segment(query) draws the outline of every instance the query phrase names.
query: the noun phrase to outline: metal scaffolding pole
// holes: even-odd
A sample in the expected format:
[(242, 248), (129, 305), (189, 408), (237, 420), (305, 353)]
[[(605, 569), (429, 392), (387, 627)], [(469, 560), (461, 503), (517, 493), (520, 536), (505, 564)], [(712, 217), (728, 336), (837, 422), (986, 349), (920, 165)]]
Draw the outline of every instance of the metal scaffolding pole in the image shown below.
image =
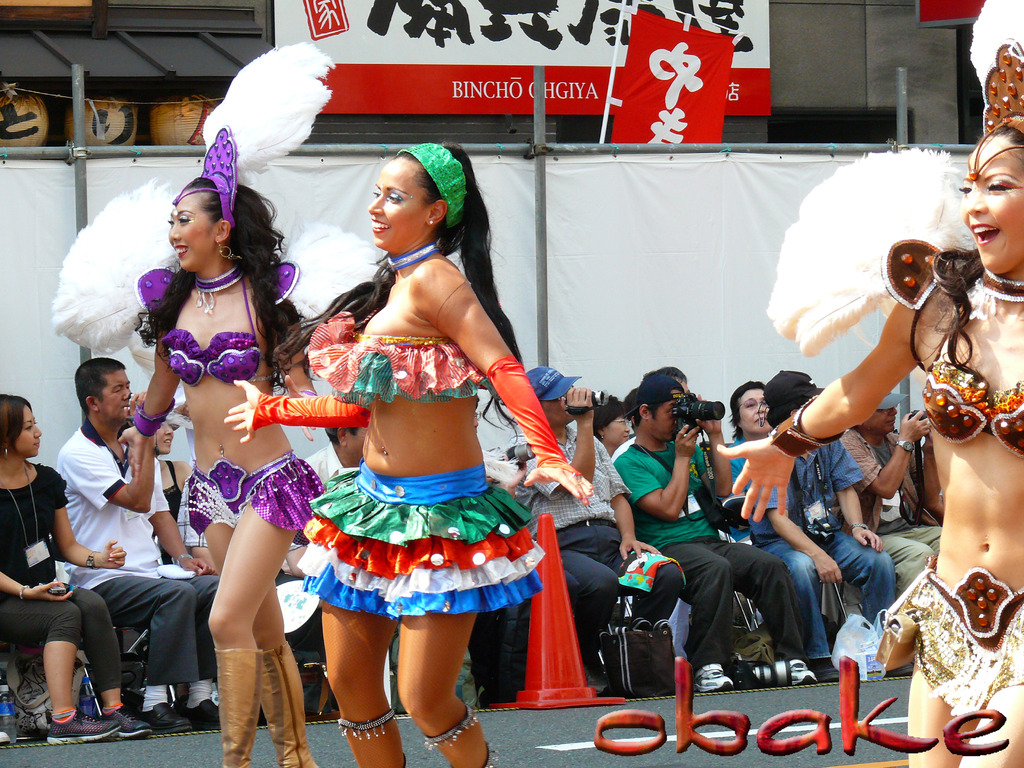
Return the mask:
[(535, 174), (535, 226), (537, 326), (537, 350), (538, 364), (544, 366), (549, 365), (548, 292), (547, 237), (546, 220), (546, 158), (545, 71), (543, 66), (535, 66), (533, 72), (534, 78), (534, 145), (533, 149)]

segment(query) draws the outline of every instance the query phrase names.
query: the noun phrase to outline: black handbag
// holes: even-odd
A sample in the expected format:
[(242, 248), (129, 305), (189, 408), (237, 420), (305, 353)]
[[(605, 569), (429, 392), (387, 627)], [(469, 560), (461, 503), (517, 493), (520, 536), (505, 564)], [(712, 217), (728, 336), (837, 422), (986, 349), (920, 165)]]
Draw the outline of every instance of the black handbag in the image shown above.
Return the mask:
[(612, 695), (630, 698), (645, 698), (671, 696), (675, 694), (674, 669), (674, 649), (671, 629), (667, 620), (660, 620), (652, 627), (648, 620), (638, 619), (631, 628), (619, 627), (600, 634), (601, 651)]

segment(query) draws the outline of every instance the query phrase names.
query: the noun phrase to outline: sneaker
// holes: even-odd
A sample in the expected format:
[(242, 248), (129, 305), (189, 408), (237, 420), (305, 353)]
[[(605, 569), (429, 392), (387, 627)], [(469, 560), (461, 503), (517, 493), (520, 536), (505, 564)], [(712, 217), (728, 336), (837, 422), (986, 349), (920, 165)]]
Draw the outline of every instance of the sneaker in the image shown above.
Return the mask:
[(724, 674), (722, 666), (714, 663), (703, 666), (699, 669), (695, 676), (694, 685), (696, 692), (700, 693), (719, 692), (732, 690), (734, 686), (733, 682), (729, 677)]
[(832, 664), (830, 657), (821, 657), (809, 659), (809, 668), (814, 674), (818, 683), (832, 683), (839, 681), (839, 673)]
[(120, 728), (119, 739), (137, 739), (146, 737), (152, 735), (153, 731), (149, 725), (131, 716), (127, 710), (122, 706), (108, 715), (104, 715), (104, 718), (117, 723)]
[(0, 745), (6, 744), (10, 742), (10, 738), (6, 732), (7, 731), (0, 731)]
[(67, 722), (52, 722), (47, 740), (49, 744), (64, 744), (80, 742), (91, 742), (108, 740), (116, 737), (120, 731), (120, 725), (112, 719), (94, 719), (76, 711), (75, 715)]
[(805, 684), (817, 683), (818, 680), (814, 672), (801, 660), (797, 659), (787, 661), (791, 685), (795, 686)]

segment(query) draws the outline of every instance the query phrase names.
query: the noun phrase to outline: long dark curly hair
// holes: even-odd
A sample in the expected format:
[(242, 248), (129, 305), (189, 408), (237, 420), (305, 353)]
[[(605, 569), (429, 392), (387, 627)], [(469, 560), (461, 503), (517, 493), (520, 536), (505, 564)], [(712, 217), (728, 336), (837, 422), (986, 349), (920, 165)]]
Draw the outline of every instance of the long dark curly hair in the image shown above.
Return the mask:
[[(947, 322), (942, 329), (947, 359), (956, 366), (971, 371), (970, 364), (974, 352), (974, 344), (965, 329), (971, 317), (972, 309), (970, 291), (984, 273), (984, 267), (977, 249), (944, 251), (936, 255), (933, 266), (937, 289), (947, 296), (952, 306), (947, 318)], [(1005, 122), (979, 141), (974, 156), (989, 142), (1002, 139), (1013, 149), (1024, 148), (1024, 132)]]
[[(459, 145), (443, 143), (462, 166), (466, 179), (466, 192), (463, 217), (460, 223), (450, 227), (442, 219), (437, 244), (441, 253), (447, 256), (459, 250), (464, 272), (478, 299), (516, 359), (522, 361), (511, 323), (501, 308), (494, 282), (490, 251), (491, 239), (489, 217), (469, 157)], [(372, 279), (359, 285), (335, 299), (325, 312), (318, 317), (294, 327), (284, 338), (275, 353), (279, 366), (286, 369), (290, 362), (305, 351), (315, 328), (344, 310), (353, 315), (357, 332), (363, 330), (372, 315), (385, 306), (396, 277), (384, 258)], [(428, 192), (428, 204), (440, 200), (441, 195), (434, 181), (413, 155), (400, 155), (417, 164), (417, 182)]]
[[(243, 257), (237, 263), (250, 286), (257, 326), (266, 341), (268, 352), (274, 349), (289, 329), (299, 323), (300, 317), (291, 302), (286, 300), (278, 303), (278, 272), (283, 236), (274, 226), (275, 209), (271, 203), (250, 187), (239, 184), (233, 211), (236, 224), (232, 227), (228, 243), (232, 251)], [(172, 279), (161, 303), (154, 309), (140, 314), (139, 334), (147, 345), (154, 345), (176, 326), (179, 313), (195, 284), (195, 274), (179, 269)], [(190, 182), (183, 191), (187, 193), (198, 192), (199, 209), (216, 221), (223, 217), (220, 198), (213, 183), (201, 177)], [(284, 371), (274, 363), (275, 357), (269, 352), (265, 356), (271, 364), (274, 386), (282, 386)]]

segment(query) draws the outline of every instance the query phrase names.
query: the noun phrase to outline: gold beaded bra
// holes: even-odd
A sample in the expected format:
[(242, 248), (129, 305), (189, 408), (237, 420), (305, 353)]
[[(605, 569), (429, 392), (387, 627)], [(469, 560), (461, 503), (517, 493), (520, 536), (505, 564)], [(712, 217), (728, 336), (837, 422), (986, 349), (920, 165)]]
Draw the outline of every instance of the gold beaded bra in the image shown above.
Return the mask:
[(957, 367), (946, 361), (940, 360), (935, 362), (927, 377), (923, 393), (925, 408), (932, 426), (943, 438), (955, 443), (963, 443), (976, 437), (987, 429), (1006, 448), (1017, 456), (1024, 457), (1024, 382), (1019, 382), (1014, 388), (989, 392), (987, 381), (971, 372)]
[[(928, 373), (923, 393), (925, 408), (933, 427), (939, 435), (953, 443), (963, 443), (976, 437), (987, 430), (1006, 448), (1017, 456), (1024, 457), (1024, 381), (1012, 388), (990, 392), (988, 382), (976, 374), (944, 360), (937, 360)], [(909, 240), (895, 244), (882, 268), (883, 280), (891, 296), (900, 303), (914, 310), (920, 310), (935, 288), (932, 265), (938, 249), (924, 242)], [(1002, 278), (986, 272), (981, 281), (981, 291), (990, 298), (1013, 302), (1024, 302), (1024, 284)]]

